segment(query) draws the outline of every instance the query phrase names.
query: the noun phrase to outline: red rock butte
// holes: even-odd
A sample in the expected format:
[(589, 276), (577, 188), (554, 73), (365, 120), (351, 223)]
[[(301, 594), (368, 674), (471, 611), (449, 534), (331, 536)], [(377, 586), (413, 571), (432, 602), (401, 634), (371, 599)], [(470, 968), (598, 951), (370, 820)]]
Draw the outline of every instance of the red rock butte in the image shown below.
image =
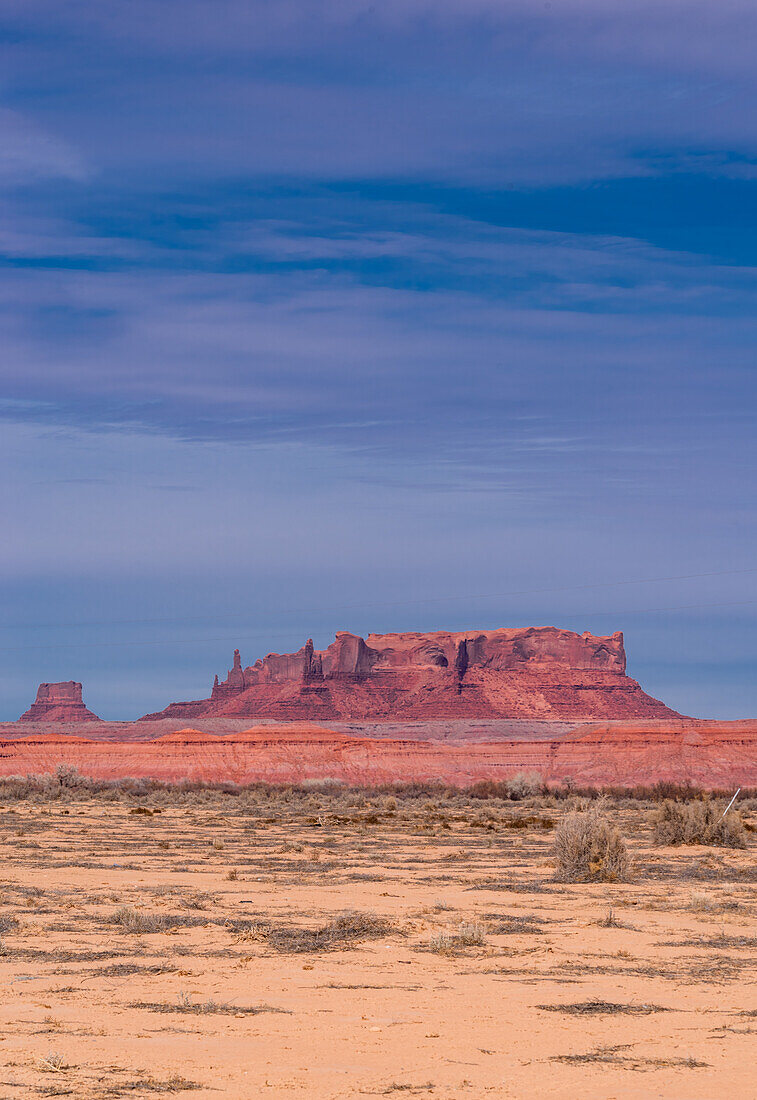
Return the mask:
[(342, 631), (324, 651), (315, 650), (311, 639), (296, 653), (269, 655), (244, 668), (238, 650), (225, 680), (215, 679), (209, 699), (173, 703), (161, 712), (145, 715), (146, 720), (170, 718), (183, 721), (206, 717), (260, 717), (295, 720), (489, 718), (591, 720), (679, 718), (679, 714), (643, 691), (638, 683), (627, 675), (623, 635), (619, 632), (605, 637), (548, 627), (451, 632), (371, 634), (365, 638)]
[(41, 722), (99, 722), (100, 718), (84, 705), (82, 697), (82, 683), (70, 681), (55, 683), (41, 683), (38, 688), (35, 703), (20, 717), (19, 721)]

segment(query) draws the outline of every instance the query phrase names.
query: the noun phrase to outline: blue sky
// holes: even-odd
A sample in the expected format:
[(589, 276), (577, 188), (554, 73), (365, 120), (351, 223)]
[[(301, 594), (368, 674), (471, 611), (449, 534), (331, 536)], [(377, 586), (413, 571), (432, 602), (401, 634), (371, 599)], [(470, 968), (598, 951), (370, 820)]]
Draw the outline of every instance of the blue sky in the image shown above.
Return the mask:
[(757, 714), (754, 460), (757, 263), (757, 120), (754, 60), (757, 8), (747, 2), (532, 0), (294, 0), (278, 4), (251, 0), (5, 0), (0, 17), (0, 251), (2, 595), (0, 718), (16, 718), (41, 680), (81, 679), (88, 703), (105, 717), (129, 717), (205, 691), (238, 644), (245, 659), (298, 646), (310, 634), (324, 646), (336, 631), (546, 624), (626, 634), (631, 673), (684, 713), (731, 718)]

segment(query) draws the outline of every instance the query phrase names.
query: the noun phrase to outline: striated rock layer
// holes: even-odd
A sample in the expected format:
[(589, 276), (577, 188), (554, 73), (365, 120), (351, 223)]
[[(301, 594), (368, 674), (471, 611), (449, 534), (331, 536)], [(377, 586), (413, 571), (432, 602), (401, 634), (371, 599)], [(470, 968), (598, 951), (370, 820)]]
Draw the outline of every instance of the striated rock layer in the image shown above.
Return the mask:
[(19, 721), (40, 722), (81, 722), (100, 721), (97, 715), (92, 712), (84, 705), (82, 695), (82, 684), (74, 681), (53, 683), (41, 683), (38, 688), (35, 703), (20, 717)]
[(553, 740), (484, 742), (461, 745), (398, 738), (378, 740), (356, 737), (306, 723), (284, 726), (261, 726), (221, 738), (188, 728), (146, 742), (108, 742), (51, 733), (0, 741), (0, 775), (46, 774), (62, 765), (73, 766), (83, 774), (97, 778), (149, 777), (166, 781), (189, 780), (288, 783), (330, 778), (363, 785), (418, 781), (436, 781), (463, 786), (480, 779), (504, 779), (520, 771), (536, 771), (549, 783), (633, 786), (664, 780), (694, 783), (711, 789), (757, 785), (757, 722), (660, 722), (600, 723), (579, 727), (575, 732)]
[(316, 651), (310, 639), (296, 654), (270, 654), (244, 669), (238, 649), (225, 681), (216, 678), (209, 699), (177, 703), (144, 718), (191, 720), (207, 716), (276, 718), (314, 720), (479, 718), (587, 719), (674, 718), (680, 715), (644, 692), (636, 681), (627, 676), (622, 632), (604, 637), (547, 627), (543, 628), (505, 628), (489, 631), (371, 634), (365, 638), (342, 631), (324, 651)]

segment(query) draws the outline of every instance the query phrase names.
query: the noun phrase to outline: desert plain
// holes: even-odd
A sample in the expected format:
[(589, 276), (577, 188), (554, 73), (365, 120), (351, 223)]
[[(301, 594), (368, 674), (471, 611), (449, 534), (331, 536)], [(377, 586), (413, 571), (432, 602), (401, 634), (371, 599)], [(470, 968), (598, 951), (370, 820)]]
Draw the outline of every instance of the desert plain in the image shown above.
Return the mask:
[(752, 1096), (757, 1045), (755, 799), (740, 802), (748, 843), (743, 849), (660, 845), (654, 841), (655, 801), (614, 795), (603, 810), (626, 839), (633, 865), (625, 882), (560, 882), (553, 856), (554, 828), (565, 814), (588, 805), (582, 795), (527, 794), (518, 800), (434, 785), (372, 790), (331, 783), (284, 787), (162, 786), (146, 780), (95, 785), (64, 771), (44, 782), (3, 780), (0, 792), (0, 991), (0, 1097), (132, 1098), (162, 1096), (344, 1100), (360, 1097), (413, 1097), (446, 1100), (486, 1097), (624, 1098), (649, 1097), (703, 1100), (722, 1094)]

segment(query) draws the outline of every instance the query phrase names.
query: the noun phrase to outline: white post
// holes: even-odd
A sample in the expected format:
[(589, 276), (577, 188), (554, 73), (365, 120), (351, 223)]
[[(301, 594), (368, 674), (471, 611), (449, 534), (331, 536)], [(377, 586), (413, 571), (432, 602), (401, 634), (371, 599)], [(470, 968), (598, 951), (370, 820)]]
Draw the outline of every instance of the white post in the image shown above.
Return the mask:
[(722, 821), (733, 805), (740, 792), (741, 788), (738, 788), (725, 810), (721, 819)]

